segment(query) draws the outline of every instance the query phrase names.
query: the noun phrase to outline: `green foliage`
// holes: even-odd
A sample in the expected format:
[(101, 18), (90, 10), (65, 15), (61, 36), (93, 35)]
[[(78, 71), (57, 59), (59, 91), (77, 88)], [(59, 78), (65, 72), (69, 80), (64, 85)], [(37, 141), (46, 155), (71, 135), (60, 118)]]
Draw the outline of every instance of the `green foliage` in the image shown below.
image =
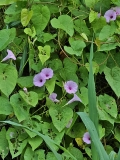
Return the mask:
[(52, 121), (57, 130), (60, 132), (65, 128), (69, 121), (72, 117), (73, 116), (73, 112), (71, 108), (66, 107), (62, 107), (56, 106), (58, 107), (50, 107), (49, 112), (52, 119)]
[(54, 28), (58, 28), (64, 30), (65, 32), (71, 36), (73, 36), (74, 32), (73, 23), (73, 21), (71, 17), (67, 15), (62, 15), (58, 17), (58, 19), (55, 18), (51, 20), (51, 24)]
[(0, 47), (0, 51), (2, 51), (5, 47), (6, 49), (7, 45), (13, 41), (16, 35), (16, 31), (15, 28), (10, 28), (12, 29), (6, 29), (0, 30), (0, 42), (1, 40)]
[[(14, 89), (17, 81), (17, 71), (15, 67), (10, 65), (4, 64), (1, 63), (0, 66), (0, 83), (1, 81), (0, 85), (0, 89), (2, 93), (3, 92), (6, 96), (9, 96)], [(12, 73), (11, 75), (11, 71), (12, 69)]]
[[(48, 0), (1, 0), (0, 5), (0, 94), (0, 158), (4, 160), (12, 159), (29, 160), (110, 160), (120, 160), (120, 151), (119, 147), (120, 139), (120, 131), (119, 127), (120, 119), (120, 93), (119, 89), (120, 85), (120, 56), (119, 52), (120, 42), (119, 36), (120, 32), (120, 4), (119, 0)], [(118, 9), (116, 17), (105, 17), (105, 12), (114, 8), (114, 14), (117, 8)], [(89, 132), (90, 136), (91, 144), (87, 144), (83, 138), (85, 132)], [(49, 67), (53, 72), (43, 72)], [(5, 53), (9, 48), (13, 52)], [(67, 81), (69, 81), (73, 84), (69, 87)], [(17, 57), (13, 59), (12, 53)], [(107, 22), (107, 18), (110, 18), (110, 22)], [(77, 84), (75, 88), (74, 83)]]
[(113, 90), (115, 92), (116, 96), (120, 97), (119, 85), (120, 85), (119, 79), (120, 69), (119, 67), (115, 67), (111, 69), (107, 67), (106, 67), (104, 71), (106, 79)]

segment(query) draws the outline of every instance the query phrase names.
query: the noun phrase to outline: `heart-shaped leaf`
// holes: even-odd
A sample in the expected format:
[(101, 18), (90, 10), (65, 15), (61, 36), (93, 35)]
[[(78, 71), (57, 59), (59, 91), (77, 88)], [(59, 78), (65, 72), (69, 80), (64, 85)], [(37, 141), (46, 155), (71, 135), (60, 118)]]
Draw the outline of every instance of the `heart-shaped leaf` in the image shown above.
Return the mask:
[(119, 90), (120, 84), (120, 68), (119, 67), (115, 67), (111, 69), (107, 67), (106, 67), (104, 71), (105, 77), (107, 81), (117, 96), (120, 97), (120, 88)]
[(32, 9), (30, 12), (28, 9), (24, 8), (23, 10), (22, 8), (21, 15), (21, 22), (24, 27), (27, 26), (32, 16), (33, 12)]
[(15, 67), (10, 65), (0, 63), (0, 90), (7, 96), (9, 96), (15, 87), (17, 80), (17, 71)]
[(51, 20), (51, 24), (54, 28), (58, 28), (62, 29), (71, 36), (73, 36), (74, 32), (74, 28), (72, 27), (74, 27), (72, 18), (70, 16), (66, 15), (62, 15), (57, 18), (59, 19), (54, 18)]
[(24, 99), (23, 101), (19, 93), (16, 94), (13, 94), (10, 98), (10, 104), (12, 105), (14, 112), (15, 115), (19, 121), (20, 122), (28, 118), (29, 116), (28, 112), (29, 113), (28, 107), (26, 107), (26, 102), (25, 104)]
[(26, 94), (25, 92), (21, 91), (19, 91), (20, 94), (24, 101), (28, 104), (34, 107), (35, 107), (38, 102), (38, 94), (36, 92), (30, 91), (30, 92)]
[(47, 45), (43, 47), (42, 46), (38, 46), (39, 53), (39, 57), (42, 63), (42, 66), (46, 61), (47, 60), (50, 58), (50, 53), (51, 49), (50, 46)]
[(51, 108), (50, 106), (49, 113), (52, 119), (53, 124), (60, 133), (66, 126), (70, 120), (73, 116), (73, 112), (71, 108), (67, 107), (63, 107), (57, 106), (58, 107), (52, 106)]

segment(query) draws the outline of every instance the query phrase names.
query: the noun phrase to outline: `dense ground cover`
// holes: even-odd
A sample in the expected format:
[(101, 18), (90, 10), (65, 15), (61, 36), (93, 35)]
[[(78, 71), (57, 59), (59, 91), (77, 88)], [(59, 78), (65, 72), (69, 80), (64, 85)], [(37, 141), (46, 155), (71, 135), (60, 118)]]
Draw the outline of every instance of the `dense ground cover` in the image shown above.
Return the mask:
[(120, 140), (120, 87), (120, 55), (119, 51), (120, 41), (119, 37), (120, 31), (120, 0), (44, 0), (0, 0), (0, 91), (0, 151), (1, 159), (6, 160), (14, 159), (21, 160), (112, 160), (120, 160), (120, 154), (119, 150)]

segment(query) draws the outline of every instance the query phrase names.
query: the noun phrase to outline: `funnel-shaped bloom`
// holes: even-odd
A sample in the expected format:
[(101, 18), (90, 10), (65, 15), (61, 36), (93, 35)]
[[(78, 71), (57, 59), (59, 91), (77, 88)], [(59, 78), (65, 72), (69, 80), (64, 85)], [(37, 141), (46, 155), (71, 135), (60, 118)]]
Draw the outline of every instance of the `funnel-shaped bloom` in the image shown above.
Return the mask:
[(66, 83), (65, 81), (64, 88), (65, 89), (67, 93), (72, 94), (72, 93), (76, 93), (78, 89), (78, 86), (76, 82), (72, 81), (67, 81)]
[(33, 79), (33, 83), (35, 86), (42, 87), (46, 81), (46, 78), (44, 74), (43, 73), (39, 73), (35, 75)]
[(91, 140), (90, 137), (89, 132), (86, 132), (83, 136), (83, 141), (87, 144), (91, 144)]
[(80, 98), (75, 94), (74, 93), (74, 97), (69, 101), (68, 101), (66, 105), (67, 105), (73, 102), (77, 101), (82, 102)]
[(4, 58), (3, 59), (1, 62), (5, 61), (9, 59), (17, 60), (16, 59), (16, 58), (12, 51), (8, 49), (7, 48), (8, 55)]
[(49, 79), (53, 77), (53, 70), (50, 68), (45, 68), (43, 69), (42, 69), (41, 73), (45, 75), (45, 79)]
[(106, 22), (108, 22), (116, 20), (116, 13), (113, 9), (109, 9), (111, 10), (106, 11), (104, 17), (106, 18)]
[(120, 7), (116, 7), (112, 8), (116, 13), (117, 16), (120, 15)]
[(50, 94), (49, 98), (54, 102), (60, 102), (58, 101), (60, 100), (56, 99), (57, 95), (56, 93), (51, 93), (53, 94)]

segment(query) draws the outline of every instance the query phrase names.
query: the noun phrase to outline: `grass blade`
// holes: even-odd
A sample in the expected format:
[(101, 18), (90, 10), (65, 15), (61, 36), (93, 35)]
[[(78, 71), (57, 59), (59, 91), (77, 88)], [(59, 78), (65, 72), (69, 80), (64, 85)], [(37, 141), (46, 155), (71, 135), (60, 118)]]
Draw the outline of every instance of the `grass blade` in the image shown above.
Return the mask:
[(91, 44), (90, 55), (90, 69), (89, 73), (88, 88), (88, 93), (89, 107), (89, 114), (90, 118), (93, 122), (96, 128), (96, 129), (98, 133), (98, 113), (96, 105), (96, 93), (95, 88), (94, 77), (92, 67), (93, 52), (93, 43)]

